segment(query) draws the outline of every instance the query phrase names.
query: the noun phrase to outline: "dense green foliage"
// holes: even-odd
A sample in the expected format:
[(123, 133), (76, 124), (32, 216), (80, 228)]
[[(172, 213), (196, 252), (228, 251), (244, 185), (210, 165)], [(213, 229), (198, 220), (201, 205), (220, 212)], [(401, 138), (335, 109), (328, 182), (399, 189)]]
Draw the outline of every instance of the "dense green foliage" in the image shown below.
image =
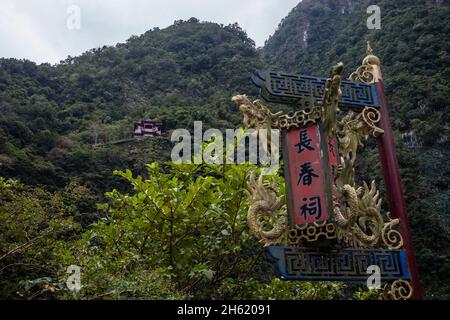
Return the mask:
[[(288, 293), (297, 290), (298, 297), (307, 297), (322, 289), (323, 294), (317, 294), (318, 298), (331, 297), (339, 293), (340, 285), (319, 284), (283, 285), (271, 281), (273, 268), (264, 260), (263, 250), (249, 235), (246, 224), (248, 205), (246, 193), (246, 180), (253, 167), (235, 165), (224, 168), (220, 166), (170, 165), (169, 173), (165, 173), (157, 163), (148, 166), (148, 179), (134, 178), (131, 171), (115, 172), (133, 186), (132, 194), (115, 191), (108, 193), (109, 203), (101, 206), (107, 218), (98, 222), (74, 245), (70, 245), (61, 255), (65, 257), (64, 265), (83, 265), (83, 298), (95, 298), (99, 295), (115, 295), (122, 298), (161, 298), (192, 297), (197, 299), (220, 298), (289, 297)], [(149, 291), (138, 282), (133, 281), (134, 277), (145, 277), (149, 272), (145, 270), (155, 270), (166, 277), (167, 283), (159, 290), (171, 288), (171, 294), (167, 295)], [(127, 280), (131, 287), (121, 288)], [(272, 287), (280, 287), (279, 291)]]
[[(115, 46), (94, 49), (78, 57), (71, 57), (54, 66), (13, 59), (0, 59), (0, 178), (0, 209), (0, 298), (107, 298), (152, 299), (203, 298), (312, 299), (353, 297), (339, 284), (290, 283), (273, 280), (272, 269), (262, 254), (260, 245), (248, 235), (245, 218), (247, 207), (243, 181), (253, 167), (176, 166), (165, 164), (172, 146), (167, 134), (174, 128), (193, 129), (193, 121), (203, 121), (204, 128), (236, 128), (242, 116), (229, 99), (236, 93), (258, 95), (249, 78), (255, 69), (265, 67), (326, 77), (331, 66), (339, 61), (345, 62), (347, 74), (357, 67), (364, 55), (365, 41), (369, 40), (380, 58), (397, 142), (399, 159), (423, 287), (427, 298), (450, 298), (449, 249), (450, 200), (449, 129), (446, 109), (450, 96), (447, 80), (450, 75), (448, 5), (443, 1), (381, 0), (382, 30), (368, 30), (366, 26), (368, 0), (303, 0), (281, 23), (274, 34), (259, 51), (238, 24), (226, 26), (190, 19), (161, 30), (157, 28)], [(133, 122), (144, 118), (160, 118), (164, 123), (165, 136), (119, 144), (113, 142), (131, 137)], [(359, 179), (376, 179), (383, 190), (380, 168), (373, 143), (359, 157)], [(66, 267), (72, 263), (83, 267), (83, 290), (75, 297), (65, 289)], [(353, 299), (373, 298), (375, 293), (358, 291)]]
[(69, 241), (79, 233), (79, 224), (74, 222), (81, 217), (76, 204), (89, 203), (90, 193), (84, 188), (73, 183), (63, 190), (56, 193), (50, 193), (38, 187), (27, 187), (14, 180), (6, 180), (0, 177), (0, 298), (38, 297), (46, 296), (56, 289), (51, 285), (60, 271), (60, 267), (54, 254), (58, 243)]
[[(365, 42), (370, 39), (375, 54), (381, 58), (384, 83), (389, 102), (390, 114), (397, 141), (398, 155), (413, 234), (413, 238), (423, 288), (427, 297), (450, 297), (450, 257), (449, 253), (450, 233), (450, 164), (448, 160), (450, 156), (450, 131), (448, 109), (450, 98), (450, 87), (447, 82), (450, 77), (450, 26), (448, 22), (450, 8), (446, 2), (438, 1), (401, 0), (397, 1), (376, 1), (381, 10), (381, 30), (368, 30), (366, 24), (367, 17), (366, 8), (375, 2), (359, 0), (325, 1), (304, 0), (283, 20), (275, 34), (267, 42), (261, 54), (270, 66), (286, 71), (327, 76), (331, 66), (340, 61), (345, 62), (347, 75), (355, 70), (364, 56)], [(382, 184), (381, 172), (375, 145), (370, 145), (360, 156), (360, 176), (368, 181), (376, 176), (378, 184)]]
[[(245, 165), (215, 166), (176, 165), (170, 164), (164, 171), (157, 162), (148, 166), (148, 180), (139, 176), (135, 178), (129, 170), (115, 172), (132, 186), (132, 193), (121, 193), (116, 190), (107, 193), (108, 203), (99, 205), (99, 209), (106, 215), (80, 236), (79, 225), (73, 223), (78, 213), (71, 204), (89, 197), (84, 188), (73, 184), (62, 193), (51, 194), (39, 188), (25, 187), (11, 180), (1, 180), (0, 188), (2, 199), (0, 210), (2, 245), (0, 249), (0, 278), (2, 285), (1, 297), (84, 299), (162, 299), (200, 298), (233, 299), (239, 298), (256, 299), (329, 299), (342, 297), (343, 283), (282, 282), (274, 278), (273, 269), (265, 256), (265, 250), (249, 235), (246, 223), (248, 204), (246, 192), (246, 181), (250, 172), (256, 171), (254, 167)], [(77, 294), (71, 293), (64, 284), (67, 277), (66, 268), (70, 265), (82, 266), (82, 290)]]

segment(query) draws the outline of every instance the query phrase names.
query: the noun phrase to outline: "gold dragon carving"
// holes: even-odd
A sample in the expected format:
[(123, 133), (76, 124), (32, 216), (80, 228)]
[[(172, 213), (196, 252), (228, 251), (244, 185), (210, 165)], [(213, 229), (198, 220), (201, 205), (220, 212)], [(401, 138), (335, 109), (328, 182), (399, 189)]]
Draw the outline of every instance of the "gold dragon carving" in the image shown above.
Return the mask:
[[(268, 148), (270, 151), (271, 138), (271, 134), (267, 134), (272, 127), (274, 121), (280, 113), (274, 114), (259, 100), (252, 101), (245, 95), (237, 95), (232, 98), (233, 102), (238, 105), (240, 110), (243, 115), (243, 124), (245, 128), (255, 129), (254, 135), (259, 136), (263, 143), (262, 144), (264, 148)], [(260, 134), (261, 129), (267, 130), (265, 134)], [(269, 150), (265, 150), (266, 152)]]
[[(393, 228), (399, 224), (399, 219), (391, 219), (389, 213), (382, 214), (380, 194), (376, 187), (375, 181), (371, 182), (370, 187), (364, 182), (362, 186), (357, 187), (354, 180), (355, 172), (354, 168), (358, 150), (364, 146), (364, 142), (371, 136), (377, 137), (385, 132), (376, 125), (380, 119), (380, 112), (373, 108), (366, 107), (360, 113), (349, 111), (342, 119), (338, 120), (339, 109), (334, 101), (340, 97), (340, 90), (330, 90), (330, 94), (334, 94), (335, 98), (324, 99), (322, 123), (329, 135), (335, 134), (338, 143), (339, 153), (341, 157), (333, 187), (333, 211), (337, 240), (346, 245), (357, 247), (371, 247), (384, 246), (390, 249), (398, 249), (404, 244), (399, 232)], [(333, 68), (331, 80), (327, 86), (331, 86), (334, 79), (334, 86), (340, 86), (339, 74), (342, 70), (342, 64), (338, 64)]]
[(339, 63), (332, 68), (331, 75), (326, 84), (325, 93), (323, 98), (321, 112), (322, 110), (322, 122), (325, 133), (331, 138), (335, 130), (335, 125), (337, 120), (337, 116), (339, 111), (338, 103), (341, 97), (342, 93), (340, 87), (341, 81), (341, 77), (340, 75), (344, 67), (343, 63)]
[(262, 129), (266, 129), (270, 130), (272, 127), (273, 119), (277, 117), (281, 113), (274, 114), (259, 100), (252, 101), (245, 95), (237, 95), (232, 98), (232, 101), (238, 105), (240, 110), (243, 115), (243, 125), (247, 128), (253, 128), (257, 130)]
[[(278, 186), (275, 180), (268, 181), (264, 181), (263, 175), (257, 177), (253, 174), (251, 174), (248, 180), (248, 194), (250, 205), (248, 212), (247, 219), (251, 234), (257, 238), (265, 246), (273, 245), (284, 241), (286, 234), (288, 222), (287, 221), (287, 211), (283, 197), (277, 196)], [(273, 225), (272, 229), (268, 231), (264, 230), (264, 216), (270, 218), (269, 223)]]
[(313, 124), (317, 122), (321, 119), (321, 110), (319, 106), (315, 106), (308, 102), (310, 106), (302, 110), (297, 111), (291, 114), (285, 114), (282, 112), (272, 113), (267, 106), (266, 106), (259, 100), (252, 101), (245, 95), (237, 95), (232, 98), (233, 102), (238, 105), (240, 110), (243, 115), (243, 127), (257, 129), (255, 130), (265, 129), (269, 130), (273, 128), (284, 130), (288, 130), (297, 127), (304, 127), (309, 124)]

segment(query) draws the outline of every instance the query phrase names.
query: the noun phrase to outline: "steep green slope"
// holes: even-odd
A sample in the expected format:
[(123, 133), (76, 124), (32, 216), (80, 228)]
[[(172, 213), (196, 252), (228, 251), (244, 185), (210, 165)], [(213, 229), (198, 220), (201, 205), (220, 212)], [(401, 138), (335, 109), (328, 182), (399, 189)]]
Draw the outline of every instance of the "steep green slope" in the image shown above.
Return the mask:
[[(383, 75), (390, 108), (390, 113), (397, 141), (399, 159), (413, 233), (415, 249), (417, 253), (422, 283), (428, 297), (450, 297), (450, 227), (450, 186), (449, 142), (450, 132), (448, 110), (450, 98), (450, 89), (448, 82), (450, 75), (449, 35), (450, 27), (448, 20), (450, 13), (448, 2), (440, 1), (376, 1), (381, 9), (381, 30), (369, 30), (366, 25), (367, 17), (366, 9), (373, 1), (346, 0), (331, 1), (304, 0), (282, 21), (274, 35), (267, 41), (262, 53), (265, 61), (273, 68), (287, 71), (326, 76), (331, 66), (340, 61), (346, 64), (345, 72), (349, 73), (359, 66), (364, 55), (365, 43), (369, 39), (377, 55), (381, 58)], [(366, 180), (375, 177), (381, 182), (380, 165), (373, 145), (369, 145), (368, 149), (360, 157), (359, 175)]]
[(192, 128), (194, 120), (203, 121), (204, 127), (211, 126), (221, 128), (230, 127), (240, 122), (240, 117), (229, 97), (238, 91), (252, 92), (253, 88), (249, 79), (253, 70), (261, 65), (254, 43), (237, 24), (226, 26), (210, 23), (201, 23), (193, 17), (188, 21), (176, 21), (174, 25), (162, 30), (156, 28), (138, 37), (132, 37), (126, 43), (95, 49), (75, 58), (70, 57), (57, 66), (36, 65), (32, 62), (13, 59), (0, 59), (0, 175), (21, 178), (23, 182), (62, 186), (74, 177), (81, 178), (82, 182), (90, 184), (99, 191), (106, 191), (115, 185), (111, 174), (112, 170), (127, 167), (143, 167), (142, 163), (166, 159), (170, 153), (170, 143), (167, 139), (149, 139), (136, 150), (129, 145), (92, 149), (95, 140), (100, 143), (130, 137), (134, 121), (149, 117), (157, 117), (163, 121), (165, 131), (177, 128)]

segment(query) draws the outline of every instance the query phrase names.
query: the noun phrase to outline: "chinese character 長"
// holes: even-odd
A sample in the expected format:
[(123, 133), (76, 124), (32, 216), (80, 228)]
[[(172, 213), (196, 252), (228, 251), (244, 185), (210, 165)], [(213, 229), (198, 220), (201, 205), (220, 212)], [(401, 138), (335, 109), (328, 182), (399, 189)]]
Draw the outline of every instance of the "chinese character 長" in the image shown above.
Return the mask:
[(300, 153), (306, 150), (312, 151), (315, 150), (311, 145), (312, 140), (308, 135), (308, 134), (307, 130), (301, 130), (299, 133), (299, 143), (294, 146), (298, 148), (298, 153)]

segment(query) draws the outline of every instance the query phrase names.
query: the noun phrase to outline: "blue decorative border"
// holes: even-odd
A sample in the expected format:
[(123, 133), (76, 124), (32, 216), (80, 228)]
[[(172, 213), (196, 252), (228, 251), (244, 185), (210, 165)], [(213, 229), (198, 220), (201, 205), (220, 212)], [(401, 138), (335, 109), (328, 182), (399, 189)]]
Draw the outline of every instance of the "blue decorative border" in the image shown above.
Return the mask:
[(401, 279), (410, 280), (410, 274), (407, 269), (405, 250), (393, 250), (354, 248), (336, 249), (331, 250), (305, 247), (294, 247), (272, 246), (267, 248), (270, 256), (275, 260), (280, 278), (284, 280), (331, 281), (366, 281), (370, 274), (367, 274), (367, 267), (371, 265), (376, 265), (380, 267), (382, 281), (395, 280)]
[[(327, 78), (314, 77), (310, 76), (289, 74), (278, 72), (258, 70), (252, 78), (253, 83), (261, 89), (261, 96), (265, 101), (286, 104), (294, 104), (300, 105), (306, 101), (320, 101), (323, 99)], [(342, 96), (339, 102), (340, 107), (344, 109), (360, 109), (365, 107), (380, 108), (380, 102), (377, 94), (376, 87), (372, 84), (368, 84), (343, 80), (341, 83)]]

